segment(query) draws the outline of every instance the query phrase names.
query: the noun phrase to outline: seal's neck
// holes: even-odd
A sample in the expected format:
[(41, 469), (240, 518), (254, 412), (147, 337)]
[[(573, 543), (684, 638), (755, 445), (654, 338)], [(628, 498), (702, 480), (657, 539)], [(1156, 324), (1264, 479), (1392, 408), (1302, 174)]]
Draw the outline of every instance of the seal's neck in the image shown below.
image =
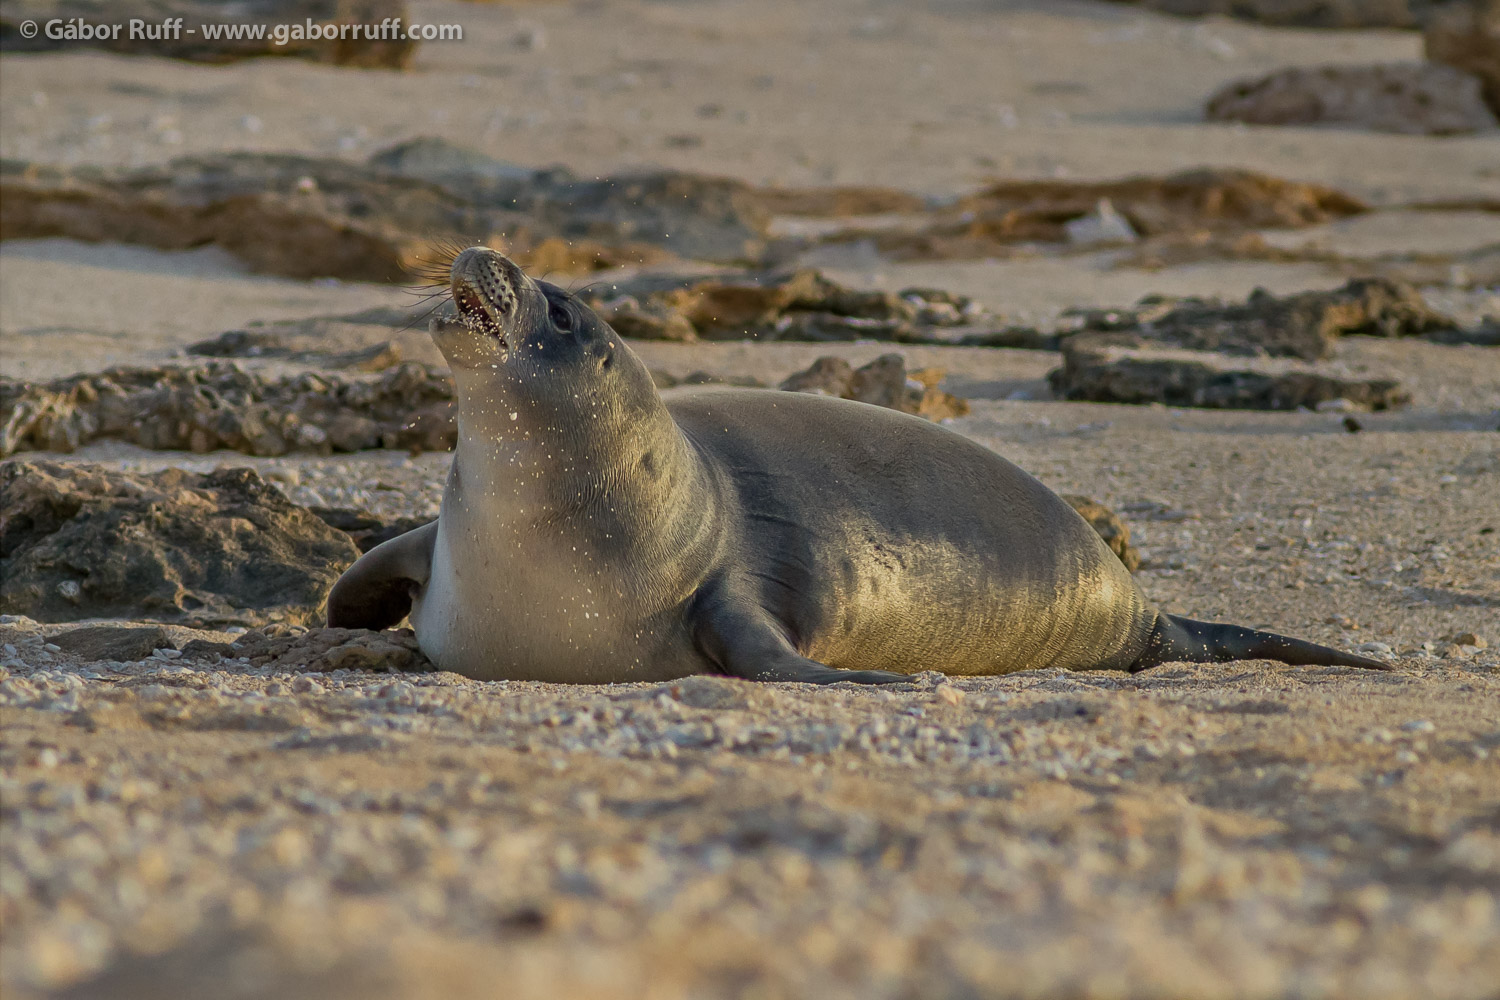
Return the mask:
[(467, 387), (459, 373), (459, 432), (452, 476), (463, 478), (462, 494), (478, 489), (492, 518), (497, 512), (509, 525), (563, 525), (581, 541), (626, 557), (633, 548), (683, 552), (716, 545), (722, 502), (719, 480), (675, 422), (653, 388), (626, 407), (585, 405), (567, 419), (539, 416), (519, 405), (514, 409), (487, 386)]

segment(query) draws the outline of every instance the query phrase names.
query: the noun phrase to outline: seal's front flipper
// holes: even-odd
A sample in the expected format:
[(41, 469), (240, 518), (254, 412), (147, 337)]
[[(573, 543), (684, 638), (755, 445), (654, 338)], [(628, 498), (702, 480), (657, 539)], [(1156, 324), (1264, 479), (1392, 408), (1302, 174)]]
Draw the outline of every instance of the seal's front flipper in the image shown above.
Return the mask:
[(381, 629), (397, 625), (411, 610), (413, 593), (428, 582), (439, 522), (432, 522), (382, 543), (363, 555), (336, 582), (329, 595), (327, 606), (327, 618), (329, 627)]
[(778, 627), (758, 607), (717, 594), (702, 603), (696, 610), (695, 639), (700, 651), (726, 674), (754, 681), (786, 681), (819, 684), (846, 682), (865, 684), (886, 684), (911, 680), (907, 675), (882, 671), (847, 670), (830, 667), (799, 655)]

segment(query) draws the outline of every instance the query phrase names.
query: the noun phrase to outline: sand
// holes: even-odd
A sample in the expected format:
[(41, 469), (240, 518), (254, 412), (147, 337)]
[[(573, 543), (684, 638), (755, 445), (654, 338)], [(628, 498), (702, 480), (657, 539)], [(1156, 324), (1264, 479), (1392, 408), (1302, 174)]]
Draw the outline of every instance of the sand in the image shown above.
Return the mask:
[[(1339, 351), (1350, 371), (1399, 374), (1414, 390), (1410, 410), (1360, 416), (1363, 432), (1347, 433), (1340, 414), (1216, 412), (1053, 402), (1044, 390), (1055, 353), (901, 347), (912, 366), (941, 365), (974, 412), (952, 424), (1062, 491), (1091, 495), (1124, 515), (1145, 557), (1141, 585), (1169, 611), (1238, 621), (1393, 657), (1389, 674), (1251, 663), (1163, 667), (1137, 675), (1044, 672), (948, 681), (929, 673), (893, 690), (821, 690), (703, 678), (676, 685), (575, 688), (178, 658), (82, 664), (45, 644), (62, 627), (0, 619), (0, 986), (7, 996), (439, 997), (1490, 996), (1500, 977), (1500, 359), (1495, 349), (1351, 338)], [(878, 183), (949, 197), (997, 176), (1098, 178), (1223, 164), (1333, 185), (1383, 207), (1500, 197), (1500, 140), (1493, 134), (1438, 139), (1301, 128), (1263, 130), (1200, 122), (1201, 101), (1224, 83), (1290, 65), (1416, 59), (1416, 33), (1299, 31), (1170, 19), (1103, 2), (768, 3), (412, 4), (412, 20), (463, 23), (465, 42), (422, 46), (408, 74), (266, 60), (216, 68), (80, 51), (0, 60), (0, 155), (57, 163), (146, 164), (194, 153), (246, 149), (361, 157), (396, 140), (433, 134), (527, 166), (560, 163), (583, 175), (656, 164), (777, 184)], [(178, 253), (50, 240), (0, 243), (0, 373), (30, 378), (173, 360), (184, 345), (245, 324), (409, 303), (406, 289), (258, 277), (215, 248)], [(936, 286), (971, 295), (1012, 322), (1048, 322), (1069, 306), (1124, 306), (1149, 293), (1239, 296), (1338, 285), (1344, 274), (1331, 262), (1212, 261), (1151, 271), (1117, 266), (1118, 251), (1085, 251), (993, 261), (894, 263), (857, 246), (819, 250), (805, 260), (858, 287)], [(388, 517), (434, 512), (448, 458), (379, 452), (275, 459), (154, 453), (102, 441), (71, 457), (119, 468), (257, 466), (301, 503), (360, 504)], [(1492, 212), (1401, 210), (1269, 237), (1357, 256), (1460, 253), (1494, 243)], [(638, 345), (652, 367), (779, 379), (825, 353), (865, 362), (890, 345), (650, 344)], [(1429, 301), (1470, 321), (1500, 311), (1497, 289), (1430, 287)]]

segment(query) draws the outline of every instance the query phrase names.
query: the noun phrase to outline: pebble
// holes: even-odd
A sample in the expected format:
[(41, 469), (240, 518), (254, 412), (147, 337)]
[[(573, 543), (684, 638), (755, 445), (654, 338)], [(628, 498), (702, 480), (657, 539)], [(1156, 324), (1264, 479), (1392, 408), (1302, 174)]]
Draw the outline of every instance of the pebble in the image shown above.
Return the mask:
[(1431, 721), (1423, 719), (1417, 719), (1403, 723), (1400, 727), (1403, 731), (1417, 733), (1430, 733), (1435, 730), (1435, 726)]

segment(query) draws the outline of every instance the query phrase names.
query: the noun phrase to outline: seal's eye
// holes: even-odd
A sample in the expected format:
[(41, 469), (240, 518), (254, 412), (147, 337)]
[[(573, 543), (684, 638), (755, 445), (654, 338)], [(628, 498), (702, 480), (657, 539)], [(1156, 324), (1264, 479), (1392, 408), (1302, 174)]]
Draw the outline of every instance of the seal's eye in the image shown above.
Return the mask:
[(549, 318), (554, 327), (560, 331), (567, 332), (573, 328), (573, 321), (570, 312), (561, 305), (552, 305), (549, 310)]

